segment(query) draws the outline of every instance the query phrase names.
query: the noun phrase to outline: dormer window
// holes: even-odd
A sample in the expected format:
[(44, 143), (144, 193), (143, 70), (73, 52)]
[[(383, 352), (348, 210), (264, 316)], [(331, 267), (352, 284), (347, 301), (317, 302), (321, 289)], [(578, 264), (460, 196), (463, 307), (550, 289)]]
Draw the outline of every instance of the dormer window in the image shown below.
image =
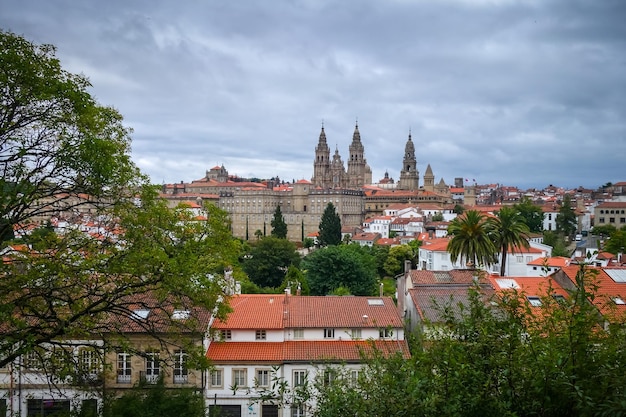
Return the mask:
[(334, 332), (335, 334), (334, 328), (325, 328), (324, 331), (324, 338), (327, 339), (333, 339), (334, 337)]
[(256, 330), (255, 335), (255, 339), (258, 340), (266, 340), (266, 330)]
[(231, 340), (232, 338), (232, 334), (231, 330), (221, 330), (221, 332), (220, 336), (221, 340)]

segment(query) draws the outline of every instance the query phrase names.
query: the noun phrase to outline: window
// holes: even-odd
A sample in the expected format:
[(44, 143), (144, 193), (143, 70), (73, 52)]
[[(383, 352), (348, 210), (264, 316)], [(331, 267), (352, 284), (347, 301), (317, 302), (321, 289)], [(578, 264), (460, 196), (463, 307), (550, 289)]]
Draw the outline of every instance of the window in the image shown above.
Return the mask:
[(599, 223), (605, 223), (605, 219), (604, 217), (600, 217), (599, 219)]
[(533, 260), (532, 256), (526, 256), (526, 263), (529, 263), (533, 261)]
[(221, 332), (220, 336), (221, 340), (231, 340), (232, 338), (232, 334), (231, 330), (221, 330)]
[(393, 330), (389, 328), (384, 328), (386, 329), (380, 329), (379, 332), (379, 337), (380, 339), (384, 339), (391, 338), (393, 335)]
[(158, 381), (160, 370), (159, 353), (155, 351), (146, 352), (146, 363), (145, 365), (146, 369), (145, 374), (145, 378), (146, 382), (151, 383), (155, 383)]
[(306, 416), (306, 413), (304, 405), (300, 404), (293, 404), (291, 407), (291, 417), (302, 417)]
[(621, 217), (620, 219), (620, 223), (626, 223), (626, 219), (625, 217)]
[(609, 223), (615, 223), (615, 219), (614, 217), (610, 217), (609, 219)]
[(361, 339), (362, 337), (362, 331), (360, 328), (356, 328), (351, 330), (351, 338), (354, 339)]
[(523, 256), (519, 255), (517, 255), (516, 258), (516, 262), (518, 263), (522, 263), (523, 261)]
[(245, 369), (233, 369), (233, 385), (237, 386), (238, 387), (246, 387), (247, 385), (247, 370)]
[(303, 370), (294, 370), (293, 375), (293, 385), (296, 386), (301, 386), (306, 384), (307, 378), (307, 371)]
[(41, 364), (41, 352), (37, 349), (28, 352), (22, 356), (22, 363), (25, 368), (33, 370), (39, 369)]
[(101, 370), (100, 363), (100, 359), (98, 353), (95, 349), (87, 348), (80, 350), (80, 362), (81, 370), (84, 374), (87, 379), (91, 380), (95, 380), (99, 375)]
[(535, 296), (527, 296), (527, 298), (531, 306), (537, 307), (542, 305), (542, 303), (539, 297)]
[(222, 387), (223, 385), (223, 371), (220, 369), (215, 369), (211, 371), (211, 377), (210, 381), (211, 387)]
[(357, 370), (350, 370), (349, 373), (349, 384), (352, 386), (356, 386), (356, 385), (358, 381), (358, 377), (359, 371)]
[(324, 329), (324, 338), (329, 339), (334, 338), (334, 329), (329, 328), (325, 328), (327, 329)]
[(268, 387), (270, 384), (270, 370), (266, 369), (258, 369), (256, 373), (256, 385), (262, 387)]
[(331, 384), (335, 379), (337, 374), (335, 370), (330, 368), (325, 370), (324, 371), (323, 378), (323, 382), (324, 386), (327, 386)]
[(187, 355), (184, 350), (174, 350), (174, 359), (173, 380), (174, 384), (184, 384), (188, 382), (188, 371), (186, 367), (186, 361)]
[(621, 297), (614, 297), (613, 299), (615, 303), (615, 304), (620, 305), (625, 305), (626, 303)]
[(255, 335), (255, 339), (258, 340), (266, 340), (266, 330), (256, 330)]
[(132, 371), (131, 366), (131, 354), (124, 352), (118, 352), (117, 357), (117, 383), (131, 384)]
[(300, 329), (302, 328), (298, 329), (294, 329), (294, 339), (303, 339), (304, 337), (304, 329)]

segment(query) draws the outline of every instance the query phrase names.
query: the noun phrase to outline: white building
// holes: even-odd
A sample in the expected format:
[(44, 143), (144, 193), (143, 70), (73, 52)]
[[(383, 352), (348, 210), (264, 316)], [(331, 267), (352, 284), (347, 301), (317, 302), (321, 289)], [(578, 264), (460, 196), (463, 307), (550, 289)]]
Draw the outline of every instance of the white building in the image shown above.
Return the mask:
[(290, 392), (304, 384), (312, 384), (316, 377), (326, 377), (329, 368), (345, 366), (356, 376), (359, 371), (362, 351), (366, 352), (374, 346), (383, 352), (393, 353), (400, 352), (408, 358), (408, 348), (404, 336), (403, 323), (391, 298), (387, 297), (350, 297), (329, 296), (323, 297), (265, 294), (261, 295), (237, 295), (231, 301), (232, 311), (225, 322), (217, 321), (211, 326), (216, 338), (209, 345), (207, 355), (214, 367), (210, 375), (206, 394), (209, 408), (217, 408), (234, 416), (250, 415), (265, 416), (306, 416), (315, 405), (309, 401), (301, 402), (287, 395), (284, 407), (259, 401), (261, 393), (271, 389), (273, 381), (282, 381)]

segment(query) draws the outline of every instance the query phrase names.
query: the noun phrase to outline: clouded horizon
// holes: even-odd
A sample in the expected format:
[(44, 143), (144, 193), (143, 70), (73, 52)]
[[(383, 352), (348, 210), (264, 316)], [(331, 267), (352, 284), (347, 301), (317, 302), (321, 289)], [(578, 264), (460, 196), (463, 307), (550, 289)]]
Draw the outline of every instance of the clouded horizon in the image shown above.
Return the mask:
[(63, 69), (88, 76), (93, 86), (91, 92), (101, 104), (117, 108), (133, 131), (132, 159), (156, 184), (196, 180), (212, 167), (223, 164), (231, 175), (292, 180), (312, 178), (314, 153), (323, 122), (330, 150), (338, 149), (345, 164), (356, 121), (375, 182), (386, 173), (398, 180), (409, 131), (415, 144), (421, 185), (426, 166), (430, 163), (437, 182), (452, 184), (456, 177), (528, 188), (550, 185), (596, 188), (607, 182), (626, 181), (626, 2), (619, 0), (528, 0), (427, 0), (350, 1), (332, 0), (220, 1), (214, 0), (177, 2), (158, 0), (121, 1), (5, 0), (0, 4), (0, 29), (21, 35), (34, 42), (54, 44)]

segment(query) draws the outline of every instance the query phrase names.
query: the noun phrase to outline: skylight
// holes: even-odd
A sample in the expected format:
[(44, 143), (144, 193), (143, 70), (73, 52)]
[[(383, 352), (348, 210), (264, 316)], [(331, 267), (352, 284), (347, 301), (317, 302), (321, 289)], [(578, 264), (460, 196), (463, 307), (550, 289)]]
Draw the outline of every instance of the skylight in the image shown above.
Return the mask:
[(174, 310), (174, 311), (172, 314), (172, 319), (177, 320), (189, 319), (190, 311), (188, 310)]
[(626, 270), (624, 269), (604, 269), (607, 275), (608, 275), (616, 282), (622, 283), (626, 283)]
[(384, 305), (384, 303), (382, 299), (368, 299), (368, 305), (372, 306), (377, 305)]
[(531, 306), (537, 307), (542, 305), (542, 303), (539, 297), (535, 296), (527, 296), (527, 298)]
[(138, 309), (132, 311), (132, 317), (135, 319), (140, 319), (145, 320), (148, 316), (150, 312), (150, 310), (148, 309)]
[(513, 279), (500, 278), (495, 280), (501, 289), (519, 289), (520, 287), (518, 283)]
[(614, 297), (613, 300), (617, 305), (626, 305), (626, 302), (620, 297)]

